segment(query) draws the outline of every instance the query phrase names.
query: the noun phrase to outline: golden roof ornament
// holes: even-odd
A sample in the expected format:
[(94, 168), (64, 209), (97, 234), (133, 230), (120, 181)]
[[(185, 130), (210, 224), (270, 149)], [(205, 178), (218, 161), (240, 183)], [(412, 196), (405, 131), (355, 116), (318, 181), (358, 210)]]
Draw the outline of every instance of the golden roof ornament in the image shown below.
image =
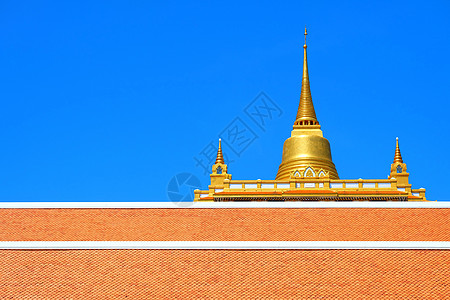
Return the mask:
[(221, 146), (221, 139), (219, 139), (219, 144), (218, 148), (217, 155), (216, 159), (215, 164), (224, 164), (224, 160)]
[(397, 163), (403, 163), (402, 157), (401, 154), (399, 147), (398, 136), (396, 139), (396, 148), (395, 152), (394, 161), (392, 162)]
[(295, 125), (318, 125), (319, 123), (316, 117), (311, 95), (309, 77), (308, 71), (307, 56), (307, 47), (306, 42), (307, 30), (305, 26), (304, 36), (305, 34), (304, 54), (303, 68), (302, 83), (300, 101), (298, 109), (296, 118)]
[(212, 167), (210, 176), (211, 182), (207, 190), (194, 190), (194, 201), (236, 202), (243, 201), (426, 201), (425, 188), (413, 189), (409, 181), (409, 174), (400, 152), (398, 139), (397, 137), (395, 156), (387, 179), (340, 179), (335, 166), (332, 160), (330, 144), (324, 136), (316, 116), (311, 95), (308, 70), (306, 37), (307, 32), (305, 27), (305, 36), (303, 68), (301, 92), (296, 119), (290, 137), (285, 140), (283, 148), (282, 159), (275, 180), (232, 180), (232, 175), (228, 173), (227, 166), (224, 162), (220, 138), (216, 161)]
[(279, 167), (275, 180), (285, 180), (291, 178), (297, 169), (303, 172), (309, 167), (318, 170), (322, 169), (325, 173), (329, 174), (330, 179), (339, 179), (334, 163), (332, 161), (330, 145), (327, 139), (323, 137), (323, 133), (317, 120), (311, 96), (307, 63), (306, 42), (306, 38), (307, 32), (305, 27), (305, 39), (303, 69), (301, 94), (297, 117), (291, 133), (291, 137), (285, 141), (283, 149), (282, 162)]

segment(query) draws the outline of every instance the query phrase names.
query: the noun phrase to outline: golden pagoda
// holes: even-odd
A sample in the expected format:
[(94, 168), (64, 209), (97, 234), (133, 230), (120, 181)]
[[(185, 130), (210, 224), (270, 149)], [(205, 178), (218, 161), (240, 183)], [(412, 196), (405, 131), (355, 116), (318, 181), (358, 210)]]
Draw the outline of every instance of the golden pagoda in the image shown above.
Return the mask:
[(305, 27), (305, 36), (303, 68), (302, 85), (299, 105), (296, 118), (290, 138), (285, 141), (283, 151), (282, 162), (279, 168), (276, 180), (285, 180), (290, 178), (292, 173), (298, 170), (303, 170), (310, 168), (305, 176), (311, 177), (315, 172), (311, 170), (317, 170), (320, 177), (328, 174), (331, 179), (339, 179), (334, 163), (332, 161), (329, 141), (323, 137), (323, 134), (315, 113), (311, 95), (308, 71), (306, 38), (307, 32)]
[(329, 141), (323, 137), (323, 133), (315, 112), (311, 94), (308, 70), (306, 37), (307, 32), (305, 27), (305, 36), (302, 84), (299, 105), (291, 136), (284, 143), (282, 158), (275, 180), (232, 180), (232, 176), (228, 173), (227, 166), (224, 162), (220, 138), (217, 158), (210, 174), (211, 183), (206, 191), (194, 190), (194, 201), (426, 201), (425, 194), (425, 189), (412, 189), (408, 181), (409, 175), (406, 171), (406, 165), (402, 160), (397, 137), (395, 154), (389, 177), (385, 179), (356, 179), (344, 180), (340, 179), (332, 159)]

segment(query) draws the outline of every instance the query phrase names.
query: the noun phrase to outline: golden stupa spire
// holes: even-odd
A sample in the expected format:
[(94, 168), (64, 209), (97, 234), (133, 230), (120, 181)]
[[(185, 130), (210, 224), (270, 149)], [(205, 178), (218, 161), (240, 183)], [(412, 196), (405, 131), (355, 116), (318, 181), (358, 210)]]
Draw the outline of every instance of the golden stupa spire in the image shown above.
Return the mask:
[(296, 118), (294, 125), (318, 125), (319, 123), (317, 120), (313, 104), (311, 95), (309, 78), (307, 60), (307, 47), (306, 42), (307, 30), (305, 25), (305, 29), (304, 36), (305, 34), (304, 54), (303, 68), (302, 83), (300, 101)]
[(403, 163), (402, 157), (401, 154), (399, 147), (398, 136), (396, 139), (396, 148), (395, 152), (394, 163)]
[(215, 163), (216, 164), (221, 163), (219, 164), (224, 164), (224, 160), (221, 146), (221, 139), (219, 139), (219, 144), (218, 148), (217, 155)]
[(296, 118), (291, 135), (284, 143), (283, 150), (282, 160), (276, 176), (276, 180), (289, 180), (295, 174), (300, 174), (305, 177), (308, 174), (306, 170), (311, 170), (314, 175), (322, 174), (322, 176), (329, 176), (330, 179), (339, 179), (339, 177), (332, 159), (329, 141), (323, 137), (323, 133), (317, 120), (311, 96), (307, 63), (306, 38), (307, 32), (305, 27), (304, 63), (303, 66), (303, 74), (300, 101)]

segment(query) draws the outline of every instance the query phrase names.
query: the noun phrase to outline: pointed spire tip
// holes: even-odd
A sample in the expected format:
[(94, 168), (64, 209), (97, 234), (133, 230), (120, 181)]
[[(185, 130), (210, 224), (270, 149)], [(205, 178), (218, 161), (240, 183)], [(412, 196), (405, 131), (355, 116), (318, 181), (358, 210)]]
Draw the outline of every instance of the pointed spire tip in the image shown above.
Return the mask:
[(221, 138), (219, 138), (219, 143), (216, 159), (215, 163), (217, 164), (218, 163), (224, 164), (224, 160), (221, 146)]
[(306, 43), (307, 33), (307, 29), (305, 24), (305, 29), (304, 34), (305, 38), (305, 42), (303, 47), (306, 48), (307, 47)]
[(399, 147), (398, 136), (396, 139), (396, 147), (394, 159), (394, 163), (403, 163), (403, 161)]
[(300, 99), (299, 107), (297, 111), (296, 122), (295, 120), (294, 126), (299, 125), (319, 125), (315, 112), (311, 96), (309, 77), (308, 73), (307, 52), (306, 38), (307, 34), (307, 30), (305, 25), (305, 45), (303, 46), (304, 50), (303, 67), (302, 83)]

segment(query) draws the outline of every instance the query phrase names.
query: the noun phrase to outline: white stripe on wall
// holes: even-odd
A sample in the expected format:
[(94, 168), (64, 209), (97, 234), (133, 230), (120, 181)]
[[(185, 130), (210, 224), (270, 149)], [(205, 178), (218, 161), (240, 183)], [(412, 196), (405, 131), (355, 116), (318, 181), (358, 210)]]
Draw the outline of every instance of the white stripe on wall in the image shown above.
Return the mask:
[(450, 202), (438, 202), (434, 201), (424, 202), (379, 202), (360, 201), (356, 202), (178, 202), (180, 203), (172, 202), (0, 202), (0, 208), (78, 208), (165, 208), (163, 209), (172, 208), (450, 208)]
[(32, 249), (52, 250), (53, 249), (185, 249), (189, 250), (202, 249), (307, 249), (445, 249), (450, 249), (450, 242), (444, 241), (2, 241), (0, 244), (0, 249), (17, 249), (21, 250)]

